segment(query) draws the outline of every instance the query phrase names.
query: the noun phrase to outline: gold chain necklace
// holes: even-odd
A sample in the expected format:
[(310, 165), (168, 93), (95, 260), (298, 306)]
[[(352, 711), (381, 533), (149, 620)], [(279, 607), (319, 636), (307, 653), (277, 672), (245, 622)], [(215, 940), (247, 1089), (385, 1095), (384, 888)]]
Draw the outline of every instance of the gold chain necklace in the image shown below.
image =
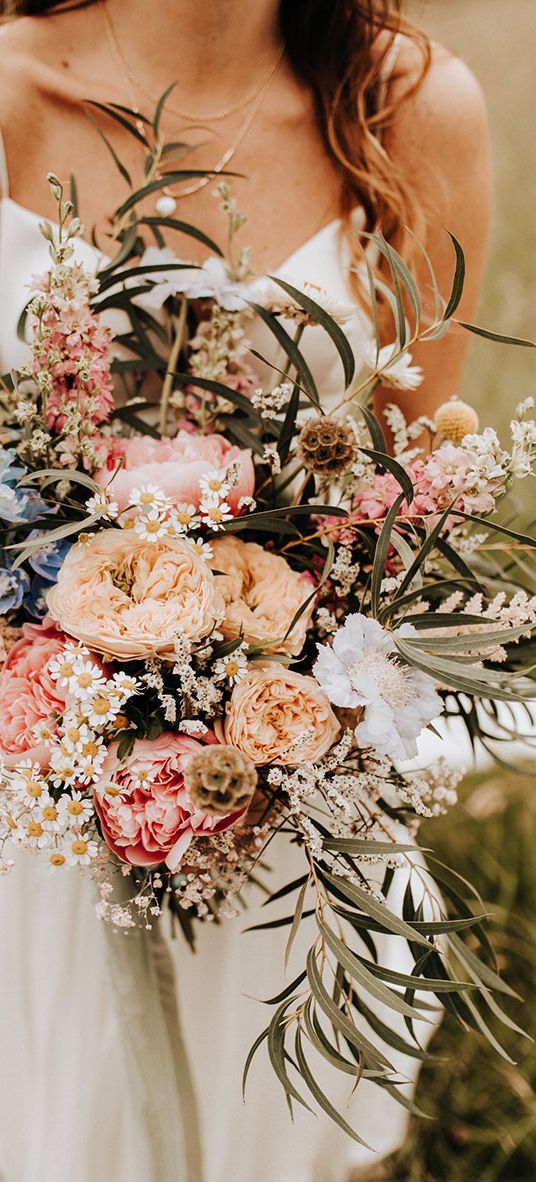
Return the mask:
[[(172, 216), (176, 209), (177, 199), (197, 193), (212, 182), (215, 176), (221, 173), (233, 158), (251, 126), (263, 102), (272, 80), (285, 52), (285, 45), (281, 44), (276, 59), (253, 100), (253, 104), (237, 134), (234, 141), (210, 170), (210, 174), (202, 177), (192, 185), (186, 185), (173, 192), (169, 187), (163, 187), (161, 196), (156, 202), (157, 212), (164, 216)], [(133, 113), (139, 117), (141, 113), (137, 100), (135, 77), (131, 74), (125, 59), (105, 0), (98, 0), (103, 16), (107, 35), (111, 50), (126, 80), (130, 95), (130, 102)], [(140, 133), (145, 131), (140, 117), (137, 126)]]
[[(204, 122), (211, 123), (223, 120), (228, 117), (239, 112), (254, 101), (270, 81), (277, 68), (281, 59), (284, 47), (280, 44), (276, 57), (257, 86), (238, 102), (222, 110), (201, 115), (167, 106), (168, 112), (176, 117), (200, 124)], [(99, 0), (110, 41), (113, 42), (115, 55), (132, 87), (147, 98), (156, 106), (157, 101), (143, 85), (140, 79), (130, 68), (122, 51), (118, 37), (107, 5), (106, 0)]]

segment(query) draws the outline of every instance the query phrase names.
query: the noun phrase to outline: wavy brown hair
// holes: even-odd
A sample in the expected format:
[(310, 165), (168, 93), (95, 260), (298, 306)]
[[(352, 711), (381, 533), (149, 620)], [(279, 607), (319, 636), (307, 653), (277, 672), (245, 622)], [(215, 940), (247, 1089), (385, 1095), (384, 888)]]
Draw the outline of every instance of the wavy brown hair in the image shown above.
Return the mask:
[[(318, 121), (329, 153), (341, 171), (341, 215), (347, 227), (352, 207), (363, 205), (367, 216), (367, 228), (371, 231), (379, 228), (409, 261), (413, 253), (414, 236), (423, 241), (425, 234), (425, 221), (417, 195), (408, 184), (403, 171), (388, 155), (382, 141), (386, 130), (393, 121), (401, 105), (416, 92), (425, 77), (430, 61), (430, 46), (425, 34), (415, 28), (403, 15), (404, 0), (280, 0), (280, 22), (288, 55), (295, 71), (311, 88), (315, 96)], [(401, 33), (410, 39), (420, 64), (414, 81), (393, 100), (386, 82), (396, 52), (396, 39)], [(63, 9), (86, 7), (95, 0), (0, 0), (0, 14), (7, 18), (22, 15), (40, 15)]]

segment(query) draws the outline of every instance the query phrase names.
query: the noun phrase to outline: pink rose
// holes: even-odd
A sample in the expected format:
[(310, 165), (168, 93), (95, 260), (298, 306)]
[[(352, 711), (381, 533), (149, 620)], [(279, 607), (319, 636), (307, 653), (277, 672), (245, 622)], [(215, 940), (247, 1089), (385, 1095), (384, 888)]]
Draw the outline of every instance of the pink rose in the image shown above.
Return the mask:
[(193, 755), (206, 743), (217, 743), (216, 737), (208, 731), (202, 742), (180, 733), (165, 732), (155, 740), (136, 740), (127, 764), (120, 763), (117, 757), (118, 743), (111, 744), (103, 767), (102, 778), (95, 786), (94, 801), (105, 841), (121, 861), (137, 866), (154, 866), (164, 862), (172, 870), (176, 869), (194, 837), (220, 832), (237, 822), (243, 811), (219, 818), (208, 816), (195, 808), (187, 796), (183, 777), (184, 771)]
[(173, 439), (157, 439), (147, 436), (137, 435), (126, 441), (124, 447), (124, 465), (109, 484), (110, 474), (108, 467), (102, 470), (94, 477), (99, 483), (108, 485), (121, 512), (129, 506), (134, 488), (153, 483), (176, 503), (193, 504), (197, 509), (202, 498), (199, 482), (202, 477), (215, 470), (221, 471), (236, 461), (239, 465), (239, 481), (230, 491), (227, 498), (233, 512), (237, 512), (240, 497), (253, 495), (255, 479), (251, 452), (232, 445), (220, 434), (200, 435), (181, 429)]
[(67, 639), (54, 623), (47, 621), (41, 624), (24, 624), (21, 638), (10, 651), (0, 676), (0, 751), (8, 766), (14, 766), (26, 757), (46, 766), (49, 759), (49, 748), (36, 740), (35, 728), (39, 722), (48, 721), (52, 712), (62, 712), (65, 706), (65, 694), (48, 672), (48, 662), (61, 652)]

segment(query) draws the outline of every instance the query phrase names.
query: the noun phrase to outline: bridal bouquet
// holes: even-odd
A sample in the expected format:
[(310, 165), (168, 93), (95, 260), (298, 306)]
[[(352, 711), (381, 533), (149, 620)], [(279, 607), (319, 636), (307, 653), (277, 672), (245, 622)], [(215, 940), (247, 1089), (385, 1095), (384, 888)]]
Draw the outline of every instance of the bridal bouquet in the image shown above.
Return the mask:
[[(302, 864), (298, 878), (278, 884), (266, 900), (293, 899), (288, 916), (265, 922), (287, 930), (287, 958), (302, 924), (311, 932), (308, 960), (270, 1003), (274, 1013), (247, 1060), (263, 1042), (289, 1101), (316, 1102), (351, 1136), (360, 1139), (320, 1086), (314, 1065), (320, 1057), (355, 1083), (367, 1077), (409, 1105), (383, 1047), (422, 1056), (412, 1022), (430, 1016), (434, 995), (464, 1023), (487, 1034), (486, 1009), (502, 1015), (495, 995), (510, 992), (497, 973), (478, 904), (454, 870), (416, 852), (418, 822), (455, 804), (458, 775), (442, 761), (425, 768), (417, 758), (419, 736), (444, 713), (461, 715), (474, 739), (492, 747), (511, 737), (533, 696), (534, 541), (503, 524), (502, 507), (513, 485), (534, 471), (536, 436), (530, 400), (516, 410), (508, 446), (459, 399), (409, 425), (393, 405), (387, 414), (395, 442), (393, 455), (368, 404), (376, 383), (416, 390), (422, 375), (410, 356), (413, 344), (438, 338), (453, 322), (463, 285), (463, 255), (457, 243), (453, 293), (446, 304), (437, 291), (434, 323), (423, 324), (419, 291), (402, 258), (377, 234), (373, 239), (393, 278), (380, 295), (391, 307), (397, 340), (380, 343), (377, 284), (364, 255), (372, 329), (367, 358), (357, 366), (344, 327), (353, 310), (312, 284), (252, 279), (247, 251), (235, 249), (241, 218), (225, 185), (219, 192), (229, 231), (229, 256), (214, 252), (200, 268), (181, 260), (164, 244), (166, 228), (204, 236), (170, 216), (141, 217), (138, 202), (169, 179), (150, 174), (151, 144), (147, 137), (148, 180), (115, 214), (116, 255), (92, 275), (77, 261), (76, 241), (84, 231), (57, 178), (50, 179), (58, 204), (58, 224), (41, 226), (52, 256), (48, 273), (33, 279), (24, 328), (29, 345), (28, 365), (3, 380), (0, 506), (3, 534), (0, 580), (2, 622), (0, 868), (9, 870), (18, 849), (31, 850), (59, 874), (76, 865), (96, 879), (99, 917), (120, 928), (151, 927), (168, 905), (193, 942), (196, 921), (237, 915), (248, 880), (262, 888), (272, 842), (293, 841)], [(341, 396), (328, 413), (303, 348), (312, 332), (325, 334), (340, 363)], [(407, 975), (379, 964), (374, 938), (388, 932), (408, 946), (414, 967)], [(397, 867), (411, 870), (402, 915), (391, 910), (386, 895)], [(405, 1038), (388, 1025), (391, 1011), (407, 1020)], [(256, 326), (267, 343), (262, 352), (250, 343)]]

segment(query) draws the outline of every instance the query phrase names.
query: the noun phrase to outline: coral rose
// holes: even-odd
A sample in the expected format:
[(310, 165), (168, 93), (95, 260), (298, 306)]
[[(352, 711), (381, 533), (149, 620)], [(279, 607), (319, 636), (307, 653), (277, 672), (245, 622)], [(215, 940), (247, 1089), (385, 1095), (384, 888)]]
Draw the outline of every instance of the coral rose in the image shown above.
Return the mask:
[(36, 740), (35, 729), (38, 723), (48, 720), (53, 712), (63, 712), (65, 705), (65, 694), (48, 672), (48, 662), (62, 651), (67, 639), (55, 625), (49, 621), (41, 624), (23, 624), (22, 636), (11, 649), (0, 675), (0, 753), (8, 766), (14, 766), (23, 759), (29, 758), (45, 766), (49, 761), (50, 752), (48, 747)]
[(330, 748), (340, 734), (340, 726), (327, 698), (313, 679), (271, 663), (263, 663), (250, 666), (247, 675), (236, 685), (228, 704), (224, 725), (225, 741), (243, 752), (257, 765), (273, 762), (295, 765), (320, 759)]
[(49, 611), (67, 633), (85, 642), (93, 650), (113, 659), (132, 660), (154, 655), (173, 655), (175, 638), (180, 635), (194, 641), (206, 636), (223, 613), (223, 600), (216, 587), (212, 572), (204, 560), (188, 542), (177, 538), (161, 539), (148, 544), (129, 531), (107, 529), (93, 536), (90, 541), (73, 546), (59, 571), (57, 583), (47, 594)]
[[(127, 764), (118, 761), (116, 742), (110, 746), (102, 771), (102, 778), (94, 787), (94, 802), (106, 843), (122, 861), (137, 866), (153, 866), (164, 862), (172, 871), (177, 868), (193, 838), (220, 832), (234, 824), (242, 815), (243, 810), (223, 817), (207, 816), (191, 802), (184, 785), (184, 773), (192, 757), (203, 747), (203, 743), (183, 734), (163, 732), (156, 740), (139, 739), (135, 743)], [(204, 743), (216, 743), (215, 736), (210, 731), (204, 738)]]
[(239, 463), (238, 483), (229, 491), (227, 499), (233, 512), (237, 513), (240, 497), (253, 495), (255, 479), (251, 451), (237, 448), (219, 434), (200, 435), (181, 429), (173, 439), (156, 439), (138, 434), (123, 443), (124, 466), (118, 471), (110, 483), (110, 469), (104, 469), (94, 477), (100, 484), (107, 484), (121, 512), (130, 505), (133, 489), (148, 484), (157, 485), (175, 504), (186, 503), (199, 507), (201, 496), (199, 480), (214, 470), (222, 471), (231, 464)]
[(224, 572), (216, 575), (217, 586), (225, 601), (225, 618), (220, 627), (225, 637), (231, 639), (239, 637), (250, 643), (266, 643), (271, 651), (298, 655), (303, 647), (314, 604), (305, 610), (288, 636), (286, 634), (296, 613), (311, 593), (312, 585), (309, 577), (293, 570), (281, 556), (265, 550), (257, 543), (248, 543), (230, 536), (223, 536), (212, 543), (213, 551), (212, 567), (215, 572)]

